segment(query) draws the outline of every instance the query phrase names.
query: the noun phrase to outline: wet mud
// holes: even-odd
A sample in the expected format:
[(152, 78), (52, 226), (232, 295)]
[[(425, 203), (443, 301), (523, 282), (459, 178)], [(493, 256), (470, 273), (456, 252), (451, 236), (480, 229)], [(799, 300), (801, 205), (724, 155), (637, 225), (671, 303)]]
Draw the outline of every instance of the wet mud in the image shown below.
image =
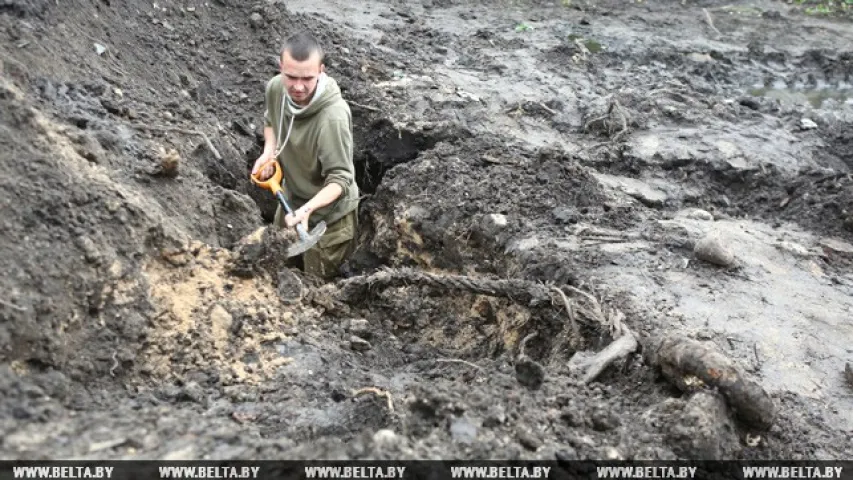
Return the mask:
[[(853, 100), (853, 29), (848, 18), (809, 15), (795, 5), (767, 0), (752, 4), (505, 1), (446, 0), (342, 2), (112, 2), (0, 2), (0, 272), (0, 448), (3, 458), (502, 458), (573, 459), (850, 458), (853, 403), (849, 365), (853, 360)], [(341, 281), (324, 284), (287, 265), (279, 254), (293, 237), (269, 228), (276, 204), (247, 178), (262, 145), (263, 85), (276, 71), (279, 42), (298, 28), (314, 32), (328, 49), (327, 67), (352, 105), (358, 182), (365, 195), (360, 211), (361, 239)]]

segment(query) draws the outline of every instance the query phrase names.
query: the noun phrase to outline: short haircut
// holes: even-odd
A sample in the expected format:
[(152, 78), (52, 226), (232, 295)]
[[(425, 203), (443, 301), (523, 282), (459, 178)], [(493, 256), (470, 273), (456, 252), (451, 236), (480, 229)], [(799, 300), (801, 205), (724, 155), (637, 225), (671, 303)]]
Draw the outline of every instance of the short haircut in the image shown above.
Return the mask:
[(318, 40), (312, 34), (305, 32), (301, 32), (288, 37), (282, 46), (281, 53), (282, 57), (285, 52), (289, 52), (290, 56), (297, 61), (305, 61), (315, 52), (319, 54), (321, 65), (323, 62), (325, 54)]

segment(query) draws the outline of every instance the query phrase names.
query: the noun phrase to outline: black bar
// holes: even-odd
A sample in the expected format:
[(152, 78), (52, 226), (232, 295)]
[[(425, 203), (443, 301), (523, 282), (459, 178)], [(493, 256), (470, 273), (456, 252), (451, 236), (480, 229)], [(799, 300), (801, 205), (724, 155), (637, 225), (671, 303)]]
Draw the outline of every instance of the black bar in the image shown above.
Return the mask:
[(230, 479), (299, 480), (342, 478), (354, 479), (413, 480), (493, 479), (534, 480), (552, 480), (620, 478), (664, 479), (728, 479), (747, 480), (751, 478), (808, 478), (853, 480), (853, 461), (557, 461), (534, 461), (528, 460), (506, 461), (320, 461), (261, 460), (185, 461), (99, 461), (95, 460), (73, 461), (39, 461), (13, 460), (0, 462), (0, 480), (27, 478), (45, 478), (143, 480), (167, 478), (203, 478), (211, 480)]

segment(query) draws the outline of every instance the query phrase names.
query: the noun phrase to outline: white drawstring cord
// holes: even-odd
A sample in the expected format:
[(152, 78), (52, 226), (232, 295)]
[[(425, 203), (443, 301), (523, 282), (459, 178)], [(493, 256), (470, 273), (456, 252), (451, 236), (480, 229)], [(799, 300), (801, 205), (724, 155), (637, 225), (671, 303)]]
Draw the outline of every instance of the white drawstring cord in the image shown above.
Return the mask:
[[(287, 134), (281, 146), (276, 149), (274, 157), (277, 160), (287, 143), (292, 130), (293, 123), (296, 115), (292, 113)], [(282, 91), (282, 98), (280, 110), (280, 114), (277, 139), (281, 138), (281, 131), (283, 124), (284, 108), (285, 106), (286, 92)], [(284, 85), (282, 88), (284, 89)]]

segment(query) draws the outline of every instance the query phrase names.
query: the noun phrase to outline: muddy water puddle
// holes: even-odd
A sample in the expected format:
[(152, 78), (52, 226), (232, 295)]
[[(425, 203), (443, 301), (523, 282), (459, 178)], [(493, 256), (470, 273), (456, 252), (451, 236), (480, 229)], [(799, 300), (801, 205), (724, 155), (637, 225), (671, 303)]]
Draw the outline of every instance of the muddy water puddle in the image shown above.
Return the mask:
[(810, 86), (799, 84), (790, 84), (780, 81), (768, 85), (760, 84), (752, 86), (747, 93), (753, 96), (779, 100), (782, 104), (797, 105), (809, 105), (814, 108), (828, 107), (832, 103), (839, 105), (853, 105), (853, 85), (844, 83), (835, 85), (821, 84)]

